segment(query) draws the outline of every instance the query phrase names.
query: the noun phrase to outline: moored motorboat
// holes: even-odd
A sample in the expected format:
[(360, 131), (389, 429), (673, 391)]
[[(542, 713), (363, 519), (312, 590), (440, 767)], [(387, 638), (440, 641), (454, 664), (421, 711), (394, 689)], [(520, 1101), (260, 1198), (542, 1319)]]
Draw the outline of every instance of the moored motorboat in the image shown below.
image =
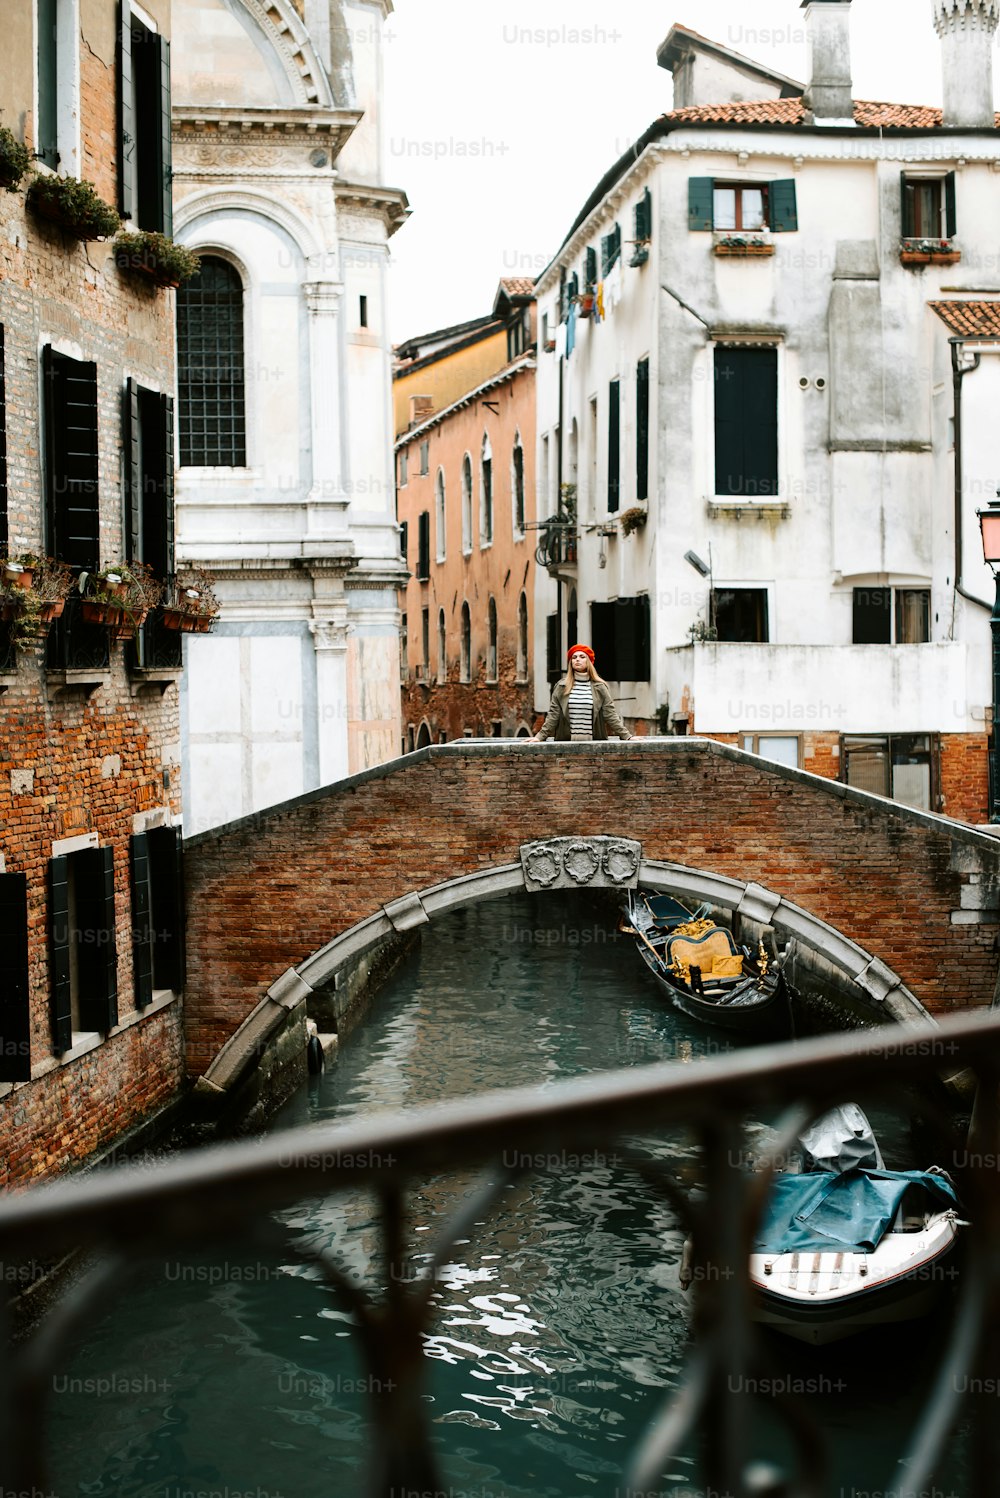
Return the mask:
[(886, 1171), (866, 1117), (854, 1104), (825, 1114), (802, 1139), (804, 1170), (776, 1175), (750, 1259), (750, 1278), (755, 1290), (755, 1319), (799, 1340), (816, 1345), (828, 1344), (877, 1326), (913, 1319), (925, 1313), (957, 1274), (953, 1253), (961, 1224), (958, 1199), (949, 1178), (942, 1171)]
[(756, 1034), (763, 1039), (783, 1038), (791, 1032), (790, 991), (779, 966), (760, 947), (757, 952), (736, 943), (731, 932), (711, 919), (707, 905), (692, 912), (672, 897), (629, 890), (619, 929), (634, 936), (639, 954), (672, 1002), (689, 1016), (726, 1029)]

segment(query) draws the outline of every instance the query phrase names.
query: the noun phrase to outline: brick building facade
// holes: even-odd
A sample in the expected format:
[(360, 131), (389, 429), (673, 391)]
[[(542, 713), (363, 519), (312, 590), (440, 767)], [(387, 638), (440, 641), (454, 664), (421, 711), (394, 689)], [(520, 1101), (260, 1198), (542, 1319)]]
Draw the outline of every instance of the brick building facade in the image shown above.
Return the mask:
[[(400, 385), (409, 393), (410, 425), (397, 436), (397, 512), (410, 579), (400, 596), (404, 750), (461, 737), (528, 737), (534, 721), (531, 673), (530, 622), (535, 572), (534, 419), (535, 332), (531, 281), (508, 279), (500, 282), (491, 321), (476, 329), (477, 336), (459, 336), (397, 374), (397, 414)], [(437, 408), (437, 392), (446, 387), (435, 377), (439, 363), (447, 363), (451, 400)], [(465, 382), (457, 374), (463, 360), (469, 364)], [(493, 353), (493, 369), (483, 362)]]
[[(16, 1184), (65, 1169), (113, 1143), (175, 1096), (182, 1080), (183, 915), (179, 863), (179, 651), (155, 609), (147, 618), (105, 607), (103, 623), (85, 619), (83, 593), (103, 569), (146, 563), (161, 581), (172, 572), (172, 487), (173, 293), (117, 263), (110, 236), (87, 238), (40, 215), (32, 179), (85, 178), (131, 228), (169, 232), (169, 0), (147, 0), (140, 11), (112, 0), (72, 0), (59, 8), (30, 3), (10, 9), (0, 70), (0, 114), (9, 131), (3, 150), (23, 142), (38, 164), (0, 196), (0, 555), (9, 563), (0, 574), (0, 1058), (0, 1184)], [(50, 623), (39, 604), (55, 570), (47, 557), (65, 565), (63, 614)]]

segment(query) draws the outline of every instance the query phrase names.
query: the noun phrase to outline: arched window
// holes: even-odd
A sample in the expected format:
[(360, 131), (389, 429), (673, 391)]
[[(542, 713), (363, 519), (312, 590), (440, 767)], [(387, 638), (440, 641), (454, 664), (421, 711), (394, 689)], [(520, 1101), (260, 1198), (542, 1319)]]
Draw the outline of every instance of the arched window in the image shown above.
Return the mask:
[(481, 452), (480, 483), (480, 546), (484, 547), (493, 543), (493, 487), (492, 450), (488, 434), (484, 434)]
[(442, 563), (446, 558), (446, 538), (445, 525), (446, 521), (445, 502), (445, 481), (443, 469), (439, 468), (437, 472), (435, 484), (435, 514), (436, 536), (436, 560)]
[(460, 669), (460, 681), (468, 683), (471, 679), (471, 617), (468, 603), (463, 601), (461, 616)]
[(445, 610), (440, 608), (438, 618), (438, 682), (443, 683), (447, 682), (446, 624)]
[(524, 454), (519, 431), (515, 436), (512, 457), (511, 482), (513, 526), (515, 536), (523, 536), (525, 527), (524, 480)]
[(517, 655), (516, 674), (519, 681), (527, 681), (528, 671), (528, 610), (526, 594), (522, 591), (519, 597), (518, 608), (517, 637)]
[(466, 453), (463, 458), (462, 471), (462, 545), (463, 553), (467, 555), (471, 553), (473, 544), (472, 515), (472, 470), (470, 454)]
[(486, 676), (488, 681), (495, 682), (498, 678), (497, 631), (497, 612), (495, 600), (491, 595), (488, 602), (488, 638), (486, 668)]
[(182, 467), (246, 467), (246, 426), (242, 280), (233, 266), (219, 257), (208, 255), (201, 258), (201, 271), (177, 291), (177, 338), (179, 441), (179, 460)]

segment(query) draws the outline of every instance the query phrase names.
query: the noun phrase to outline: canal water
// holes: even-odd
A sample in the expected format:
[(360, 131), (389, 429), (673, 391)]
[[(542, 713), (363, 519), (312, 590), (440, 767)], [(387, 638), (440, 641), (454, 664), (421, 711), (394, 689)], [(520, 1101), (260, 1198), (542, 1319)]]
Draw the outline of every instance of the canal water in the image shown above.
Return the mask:
[[(623, 1498), (626, 1456), (679, 1380), (689, 1347), (690, 1302), (677, 1281), (682, 1232), (662, 1200), (609, 1145), (608, 1151), (533, 1173), (508, 1186), (455, 1247), (434, 1291), (434, 1319), (426, 1345), (427, 1403), (446, 1498)], [(350, 1317), (314, 1268), (289, 1253), (228, 1242), (200, 1255), (139, 1265), (116, 1285), (113, 1301), (54, 1382), (48, 1429), (52, 1494), (155, 1498), (338, 1498), (362, 1493), (372, 1437), (364, 1415), (368, 1377), (353, 1348)], [(691, 1066), (738, 1043), (669, 1009), (628, 939), (613, 935), (607, 917), (554, 895), (505, 897), (436, 920), (378, 997), (365, 1024), (345, 1038), (338, 1061), (301, 1090), (272, 1125), (282, 1130), (515, 1085), (537, 1084), (664, 1060)], [(823, 1432), (837, 1498), (901, 1490), (894, 1463), (935, 1371), (948, 1321), (947, 1306), (933, 1319), (824, 1350), (768, 1338), (771, 1365), (750, 1397), (761, 1463), (789, 1455), (774, 1403), (784, 1391), (799, 1395)], [(379, 1262), (372, 1201), (361, 1193), (308, 1203), (279, 1216), (280, 1227), (300, 1243), (329, 1250), (357, 1281), (378, 1288)], [(412, 1252), (408, 1272), (418, 1275), (440, 1224), (468, 1198), (475, 1181), (466, 1175), (424, 1183), (411, 1199)], [(694, 1190), (701, 1173), (693, 1140), (679, 1133), (648, 1142)], [(873, 1117), (890, 1166), (911, 1165), (902, 1120)], [(701, 1493), (693, 1449), (670, 1463), (662, 1492)], [(938, 1487), (952, 1498), (968, 1498), (961, 1432)], [(750, 1126), (750, 1148), (767, 1144), (764, 1120)]]

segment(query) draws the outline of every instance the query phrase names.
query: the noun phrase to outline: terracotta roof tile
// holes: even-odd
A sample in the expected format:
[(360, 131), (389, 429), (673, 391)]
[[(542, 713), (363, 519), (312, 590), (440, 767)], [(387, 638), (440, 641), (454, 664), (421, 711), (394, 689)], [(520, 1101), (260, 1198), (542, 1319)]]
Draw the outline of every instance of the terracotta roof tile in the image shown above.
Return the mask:
[[(663, 118), (672, 123), (719, 123), (805, 126), (805, 110), (802, 98), (792, 98), (690, 106), (667, 113)], [(927, 106), (856, 100), (854, 104), (854, 118), (857, 126), (890, 129), (919, 129), (940, 128), (942, 121), (942, 109)], [(994, 121), (1000, 129), (1000, 113)]]
[(510, 297), (525, 296), (534, 296), (534, 280), (529, 277), (513, 277), (509, 278), (500, 278), (499, 287)]
[(955, 334), (973, 338), (1000, 339), (1000, 301), (966, 300), (930, 302), (929, 306)]

